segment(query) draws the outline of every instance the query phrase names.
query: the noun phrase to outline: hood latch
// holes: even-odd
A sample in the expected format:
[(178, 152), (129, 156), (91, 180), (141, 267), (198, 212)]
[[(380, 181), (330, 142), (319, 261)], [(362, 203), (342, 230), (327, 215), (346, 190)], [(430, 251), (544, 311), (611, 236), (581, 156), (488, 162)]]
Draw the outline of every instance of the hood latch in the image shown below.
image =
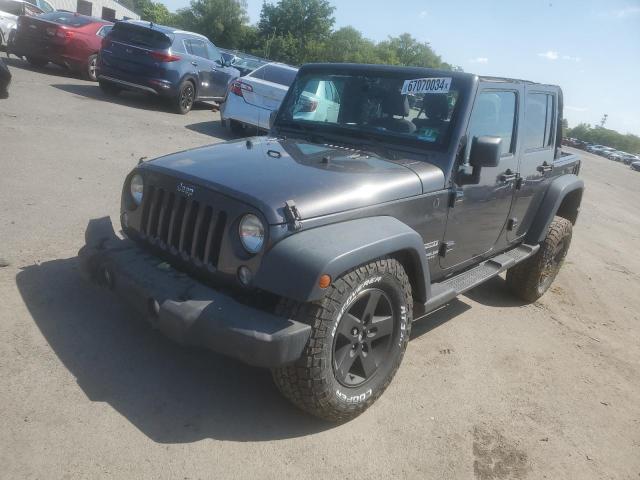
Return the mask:
[(294, 231), (301, 229), (302, 226), (300, 222), (302, 218), (293, 200), (289, 200), (285, 202), (284, 213), (289, 229)]

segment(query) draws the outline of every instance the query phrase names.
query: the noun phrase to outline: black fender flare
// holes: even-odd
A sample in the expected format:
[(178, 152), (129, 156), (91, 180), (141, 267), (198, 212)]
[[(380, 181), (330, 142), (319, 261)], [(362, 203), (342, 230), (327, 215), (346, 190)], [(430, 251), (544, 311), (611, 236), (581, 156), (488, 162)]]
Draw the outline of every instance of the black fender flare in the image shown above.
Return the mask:
[(525, 242), (529, 244), (536, 244), (544, 241), (550, 225), (558, 211), (564, 199), (570, 194), (575, 191), (584, 191), (584, 181), (574, 174), (567, 174), (556, 178), (551, 182), (539, 207), (536, 215), (529, 230), (526, 235)]
[(319, 300), (326, 292), (318, 284), (321, 275), (327, 274), (334, 280), (350, 269), (369, 262), (377, 258), (402, 252), (403, 257), (412, 263), (404, 266), (412, 281), (414, 299), (424, 303), (430, 294), (430, 276), (422, 237), (414, 230), (396, 218), (385, 216), (379, 216), (352, 220), (301, 231), (287, 237), (274, 245), (265, 255), (255, 278), (254, 285), (266, 291), (288, 298), (304, 302)]

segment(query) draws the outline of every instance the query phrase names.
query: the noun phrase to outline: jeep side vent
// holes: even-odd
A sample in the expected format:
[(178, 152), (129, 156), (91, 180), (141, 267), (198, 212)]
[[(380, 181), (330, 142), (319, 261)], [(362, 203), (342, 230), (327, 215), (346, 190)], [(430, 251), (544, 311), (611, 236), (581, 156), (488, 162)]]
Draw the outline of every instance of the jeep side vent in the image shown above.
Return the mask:
[(154, 186), (149, 186), (143, 202), (141, 229), (142, 236), (147, 242), (164, 250), (173, 255), (194, 263), (198, 266), (206, 266), (217, 267), (222, 240), (227, 217), (226, 212), (217, 210), (213, 206), (204, 204)]

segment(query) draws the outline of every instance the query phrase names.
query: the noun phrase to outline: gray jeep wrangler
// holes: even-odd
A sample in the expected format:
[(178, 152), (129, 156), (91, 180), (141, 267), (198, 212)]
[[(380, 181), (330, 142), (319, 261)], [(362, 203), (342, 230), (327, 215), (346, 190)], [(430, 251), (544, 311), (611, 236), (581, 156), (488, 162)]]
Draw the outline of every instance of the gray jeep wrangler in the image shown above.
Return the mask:
[(339, 64), (315, 64), (302, 67), (276, 115), (269, 135), (227, 142), (173, 154), (139, 164), (126, 178), (122, 192), (121, 215), (122, 237), (115, 234), (108, 217), (89, 222), (85, 245), (79, 253), (83, 272), (127, 300), (162, 332), (184, 344), (199, 345), (255, 366), (270, 368), (277, 386), (288, 399), (307, 412), (332, 421), (350, 420), (372, 405), (390, 383), (401, 362), (410, 337), (412, 322), (483, 282), (504, 272), (509, 289), (526, 302), (536, 301), (549, 288), (567, 254), (584, 187), (578, 176), (580, 159), (561, 151), (562, 92), (558, 87), (517, 80), (419, 68)]

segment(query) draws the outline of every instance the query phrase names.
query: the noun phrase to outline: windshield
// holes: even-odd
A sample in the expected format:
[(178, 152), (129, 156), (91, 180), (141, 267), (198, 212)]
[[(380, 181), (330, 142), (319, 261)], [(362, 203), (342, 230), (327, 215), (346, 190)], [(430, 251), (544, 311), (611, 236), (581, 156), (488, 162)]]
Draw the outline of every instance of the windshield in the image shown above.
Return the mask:
[(402, 75), (391, 76), (308, 73), (299, 77), (294, 84), (292, 93), (283, 107), (278, 119), (278, 126), (308, 130), (308, 126), (319, 132), (324, 129), (354, 137), (372, 138), (406, 143), (407, 141), (430, 147), (442, 146), (447, 144), (460, 94), (454, 78), (444, 76), (419, 78)]

